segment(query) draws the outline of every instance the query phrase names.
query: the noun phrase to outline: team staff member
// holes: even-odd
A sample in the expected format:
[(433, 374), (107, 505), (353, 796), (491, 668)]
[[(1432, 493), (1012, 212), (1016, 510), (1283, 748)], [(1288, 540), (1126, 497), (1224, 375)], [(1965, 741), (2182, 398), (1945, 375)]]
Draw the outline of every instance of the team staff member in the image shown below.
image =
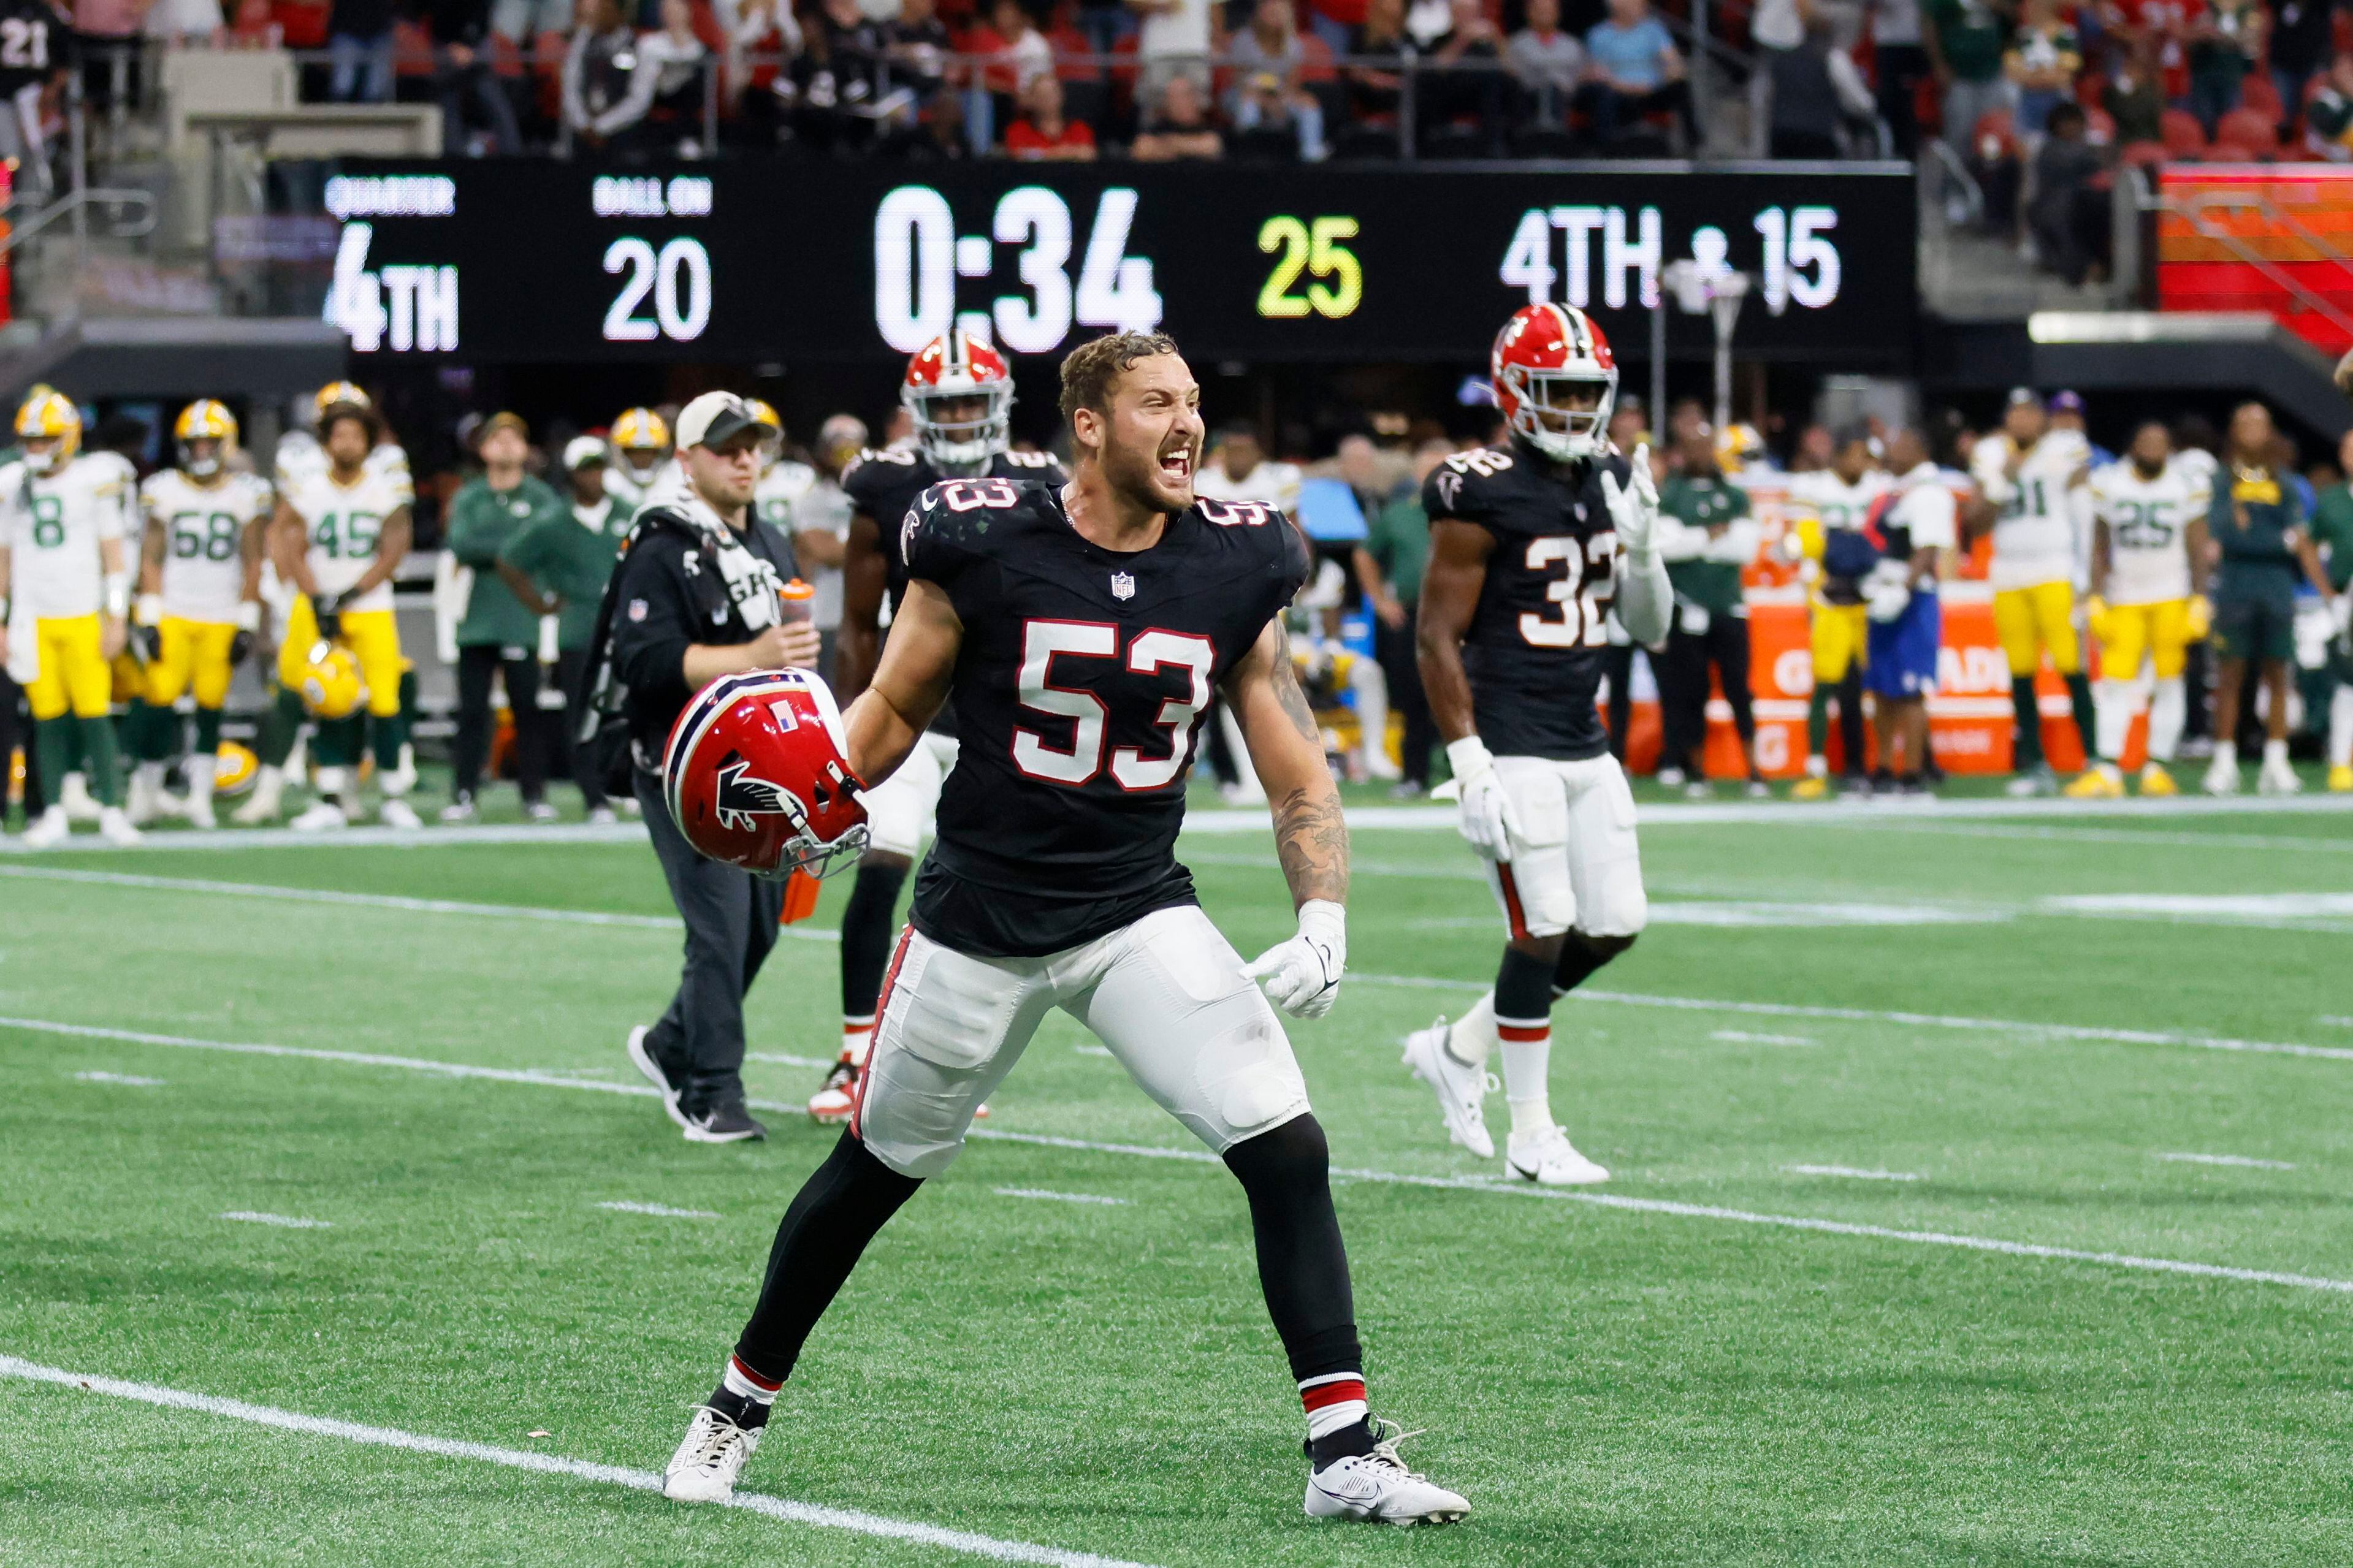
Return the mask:
[(1710, 665), (1715, 667), (1748, 763), (1749, 793), (1762, 796), (1767, 789), (1754, 762), (1755, 730), (1749, 673), (1749, 626), (1741, 582), (1741, 566), (1755, 555), (1759, 535), (1746, 492), (1725, 479), (1718, 466), (1713, 429), (1703, 422), (1680, 441), (1681, 471), (1670, 479), (1662, 496), (1662, 554), (1674, 592), (1675, 612), (1659, 671), (1665, 745), (1660, 782), (1671, 784), (1670, 770), (1687, 771), (1688, 791), (1696, 799), (1711, 794), (1704, 765)]
[(2332, 597), (2290, 473), (2273, 467), (2275, 427), (2266, 406), (2250, 401), (2232, 414), (2226, 462), (2215, 482), (2207, 531), (2220, 549), (2220, 569), (2213, 582), (2211, 641), (2221, 659), (2214, 695), (2215, 746), (2204, 789), (2214, 795), (2236, 793), (2240, 784), (2236, 748), (2241, 697), (2252, 664), (2267, 689), (2266, 740), (2257, 788), (2263, 794), (2293, 794), (2301, 786), (2287, 759), (2288, 677), (2295, 652), (2295, 593), (2299, 574), (2328, 603)]
[(476, 795), (490, 752), (492, 728), (491, 691), (493, 674), (502, 674), (514, 724), (517, 773), (526, 815), (533, 821), (552, 820), (556, 813), (543, 799), (546, 755), (539, 702), (538, 621), (497, 570), (501, 552), (524, 530), (544, 520), (564, 519), (565, 504), (550, 487), (523, 470), (529, 450), (527, 425), (519, 416), (501, 411), (485, 421), (476, 445), (485, 471), (464, 485), (449, 505), (447, 528), (447, 548), (473, 574), (464, 613), (456, 630), (459, 712), (453, 752), (452, 802), (441, 814), (443, 823), (466, 823), (477, 816)]
[(1391, 705), (1403, 716), (1399, 781), (1389, 789), (1392, 798), (1411, 799), (1427, 794), (1437, 732), (1421, 684), (1417, 650), (1419, 597), (1430, 547), (1430, 524), (1420, 500), (1420, 486), (1453, 449), (1442, 437), (1422, 441), (1412, 457), (1411, 481), (1384, 501), (1367, 505), (1367, 537), (1353, 557), (1359, 584), (1372, 610), (1375, 653), (1386, 679)]
[(2339, 442), (2338, 467), (2349, 479), (2318, 494), (2311, 528), (2316, 545), (2321, 549), (2331, 586), (2337, 593), (2337, 633), (2329, 643), (2329, 670), (2336, 682), (2331, 699), (2327, 736), (2328, 789), (2335, 794), (2353, 791), (2353, 638), (2347, 634), (2345, 617), (2353, 599), (2347, 596), (2353, 588), (2353, 433)]
[(549, 760), (565, 762), (581, 791), (588, 822), (602, 825), (617, 820), (589, 748), (579, 743), (574, 717), (585, 710), (596, 619), (628, 521), (605, 489), (607, 457), (604, 441), (586, 436), (575, 437), (562, 453), (571, 493), (569, 507), (543, 514), (519, 529), (500, 553), (496, 569), (512, 594), (531, 614), (558, 617), (556, 679), (564, 707), (546, 732)]
[(666, 1109), (691, 1142), (728, 1142), (765, 1136), (744, 1104), (743, 998), (777, 938), (784, 885), (699, 856), (671, 821), (659, 769), (669, 730), (693, 693), (723, 675), (786, 666), (814, 666), (820, 637), (808, 623), (786, 624), (779, 588), (796, 574), (791, 543), (751, 510), (767, 432), (739, 396), (716, 391), (695, 398), (679, 415), (675, 439), (686, 488), (639, 514), (609, 594), (610, 663), (614, 679), (625, 687), (635, 793), (687, 935), (680, 990), (657, 1024), (631, 1031), (628, 1050), (636, 1066), (662, 1091)]

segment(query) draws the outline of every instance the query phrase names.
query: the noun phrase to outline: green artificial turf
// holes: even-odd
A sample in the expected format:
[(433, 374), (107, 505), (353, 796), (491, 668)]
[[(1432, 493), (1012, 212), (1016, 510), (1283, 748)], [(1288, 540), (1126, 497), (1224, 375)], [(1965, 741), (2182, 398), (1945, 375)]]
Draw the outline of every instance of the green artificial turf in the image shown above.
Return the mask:
[[(1406, 1452), (1475, 1505), (1462, 1526), (1403, 1533), (1304, 1521), (1298, 1405), (1259, 1298), (1240, 1195), (1213, 1163), (984, 1138), (889, 1226), (813, 1341), (744, 1486), (813, 1504), (1153, 1564), (2340, 1564), (2352, 1560), (2353, 1291), (2131, 1266), (2163, 1259), (2353, 1283), (2352, 1000), (2341, 980), (2353, 918), (2325, 900), (2353, 869), (2353, 815), (1811, 822), (1796, 807), (1778, 822), (1645, 829), (1653, 928), (1556, 1016), (1554, 1109), (1632, 1207), (1528, 1194), (1447, 1144), (1428, 1096), (1397, 1064), (1400, 1035), (1470, 1001), (1493, 968), (1500, 930), (1467, 850), (1449, 831), (1360, 832), (1348, 987), (1332, 1017), (1292, 1031), (1333, 1143), (1376, 1408), (1425, 1432)], [(834, 1137), (780, 1110), (765, 1145), (688, 1146), (635, 1086), (620, 1041), (666, 1000), (678, 950), (651, 855), (636, 844), (485, 844), (82, 852), (0, 861), (0, 1016), (168, 1041), (0, 1025), (0, 1357), (294, 1412), (641, 1470), (659, 1468), (742, 1323), (781, 1209)], [(954, 1563), (969, 1555), (733, 1510), (687, 1510), (610, 1483), (379, 1447), (0, 1375), (0, 1563)], [(1058, 1015), (996, 1099), (991, 1132), (1191, 1152), (1188, 1139)], [(751, 1003), (755, 1100), (798, 1104), (838, 1037), (834, 887), (813, 924), (782, 944)], [(1287, 933), (1290, 912), (1266, 837), (1188, 837), (1205, 905), (1245, 954)], [(531, 1081), (454, 1078), (367, 1062), (202, 1049), (171, 1040), (288, 1047), (527, 1071)], [(2116, 1255), (2107, 1263), (1968, 1248), (1939, 1236)], [(70, 871), (237, 883), (244, 892), (46, 876)], [(429, 908), (275, 897), (269, 889), (440, 901)], [(242, 1210), (328, 1222), (299, 1230), (220, 1219)], [(1797, 1229), (1757, 1217), (1827, 1220), (1898, 1236)], [(611, 1210), (608, 1202), (708, 1212), (706, 1219)], [(2269, 899), (2224, 910), (2155, 899)]]

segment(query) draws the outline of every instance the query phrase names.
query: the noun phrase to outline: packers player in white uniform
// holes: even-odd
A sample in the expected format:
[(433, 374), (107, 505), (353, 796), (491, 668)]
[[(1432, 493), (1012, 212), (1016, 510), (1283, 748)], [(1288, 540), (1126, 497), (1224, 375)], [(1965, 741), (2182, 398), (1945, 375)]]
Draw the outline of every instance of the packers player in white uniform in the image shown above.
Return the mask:
[(1862, 787), (1868, 774), (1862, 713), (1862, 674), (1867, 654), (1869, 618), (1861, 586), (1872, 561), (1856, 561), (1854, 552), (1871, 554), (1862, 537), (1873, 506), (1894, 483), (1881, 468), (1869, 433), (1857, 428), (1840, 438), (1831, 468), (1789, 476), (1785, 510), (1792, 529), (1783, 546), (1818, 565), (1810, 597), (1813, 688), (1809, 706), (1807, 773), (1791, 792), (1794, 799), (1822, 799), (1830, 793), (1826, 756), (1830, 700), (1838, 698), (1849, 787)]
[(682, 482), (682, 472), (672, 451), (670, 429), (659, 413), (645, 406), (625, 410), (615, 421), (609, 435), (616, 459), (607, 471), (606, 487), (626, 519), (649, 501), (657, 492)]
[(2142, 696), (2141, 673), (2145, 660), (2154, 674), (2148, 710), (2147, 759), (2138, 777), (2141, 795), (2174, 795), (2179, 790), (2166, 765), (2174, 760), (2188, 712), (2184, 672), (2188, 647), (2207, 634), (2211, 606), (2200, 592), (2211, 490), (2203, 472), (2175, 458), (2166, 426), (2153, 419), (2140, 426), (2124, 459), (2094, 472), (2089, 485), (2094, 525), (2091, 551), (2093, 593), (2086, 600), (2086, 626), (2101, 647), (2101, 679), (2094, 689), (2099, 764), (2068, 787), (2070, 795), (2114, 797), (2125, 794), (2120, 758)]
[(235, 667), (246, 657), (259, 628), (262, 538), (274, 502), (268, 480), (227, 467), (237, 436), (237, 422), (223, 403), (205, 398), (184, 408), (173, 428), (181, 463), (145, 480), (139, 494), (147, 521), (132, 637), (144, 646), (143, 688), (132, 715), (132, 732), (136, 763), (130, 791), (130, 816), (137, 824), (165, 809), (163, 788), (167, 763), (181, 751), (184, 735), (175, 705), (185, 694), (194, 697), (195, 741), (185, 760), (186, 816), (198, 828), (215, 827), (212, 795), (224, 706)]
[(2057, 782), (2043, 756), (2035, 675), (2044, 651), (2066, 684), (2075, 723), (2086, 759), (2096, 755), (2093, 700), (2074, 623), (2075, 584), (2081, 561), (2073, 492), (2088, 479), (2089, 444), (2079, 431), (2050, 428), (2044, 404), (2030, 388), (2011, 392), (2001, 434), (1978, 440), (1970, 453), (1970, 474), (1979, 497), (1973, 521), (1979, 531), (1990, 524), (1994, 550), (1989, 572), (1996, 631), (2010, 671), (2017, 741), (2012, 795), (2052, 794)]
[[(59, 393), (45, 392), (22, 405), (14, 425), (24, 456), (0, 469), (0, 594), (10, 674), (26, 689), (42, 778), (54, 792), (79, 746), (100, 805), (100, 831), (112, 844), (137, 843), (142, 837), (121, 808), (120, 757), (111, 714), (113, 657), (124, 648), (132, 583), (125, 545), (129, 501), (115, 464), (77, 457), (83, 424), (75, 405)], [(71, 830), (65, 806), (53, 794), (51, 805), (24, 836), (28, 847), (60, 843)]]
[[(294, 752), (309, 716), (298, 692), (280, 686), (263, 721), (255, 747), (259, 763), (251, 796), (231, 817), (241, 826), (275, 822), (280, 813), (285, 782)], [(273, 467), (276, 495), (281, 498), (301, 484), (326, 473), (330, 464), (320, 437), (322, 431), (299, 426), (280, 438)], [(378, 420), (376, 442), (363, 460), (365, 473), (394, 487), (405, 500), (413, 501), (414, 489), (407, 455)], [(283, 658), (294, 588), (281, 577), (265, 543), (260, 595), (280, 641), (275, 656)], [(322, 385), (309, 401), (308, 425), (320, 426), (326, 409), (343, 404), (371, 410), (374, 404), (364, 390), (346, 380)], [(398, 777), (413, 784), (414, 770), (405, 748)], [(410, 683), (403, 682), (403, 706), (406, 712)]]
[[(379, 815), (387, 826), (417, 827), (420, 820), (404, 798), (409, 782), (403, 771), (401, 689), (405, 668), (394, 614), (392, 574), (409, 549), (411, 490), (404, 479), (367, 469), (380, 427), (373, 407), (347, 402), (331, 405), (321, 416), (321, 436), (330, 467), (280, 493), (269, 537), (270, 553), (280, 576), (298, 592), (288, 610), (279, 660), (280, 681), (298, 692), (319, 660), (314, 651), (321, 641), (347, 649), (358, 667), (384, 799)], [(362, 726), (357, 715), (321, 722), (317, 742), (319, 802), (294, 821), (296, 828), (313, 830), (339, 827), (349, 821)]]

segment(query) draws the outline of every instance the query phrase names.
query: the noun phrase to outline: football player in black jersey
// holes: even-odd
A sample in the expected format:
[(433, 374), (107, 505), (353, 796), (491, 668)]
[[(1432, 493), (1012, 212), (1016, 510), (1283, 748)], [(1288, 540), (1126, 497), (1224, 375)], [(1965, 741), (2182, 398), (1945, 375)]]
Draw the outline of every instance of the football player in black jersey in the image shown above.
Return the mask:
[[(943, 479), (961, 478), (1060, 485), (1066, 477), (1050, 455), (1010, 451), (1008, 421), (1014, 392), (1009, 367), (997, 350), (957, 327), (910, 358), (900, 396), (914, 427), (916, 447), (863, 451), (844, 472), (842, 483), (852, 507), (834, 688), (845, 705), (865, 688), (876, 667), (883, 608), (903, 595), (908, 576), (901, 546), (901, 523), (924, 491)], [(944, 709), (895, 773), (866, 794), (872, 845), (860, 861), (841, 925), (841, 981), (844, 1031), (840, 1055), (807, 1109), (819, 1122), (847, 1121), (871, 1037), (876, 1005), (896, 932), (895, 913), (901, 890), (933, 822), (944, 780), (956, 762), (957, 742), (953, 718)]]
[[(907, 582), (879, 668), (845, 717), (849, 764), (861, 778), (881, 780), (904, 762), (941, 707), (954, 705), (962, 750), (941, 795), (937, 841), (917, 881), (911, 928), (899, 941), (849, 1130), (784, 1216), (758, 1303), (715, 1390), (665, 1470), (665, 1494), (691, 1501), (727, 1498), (806, 1340), (873, 1234), (962, 1148), (973, 1111), (1011, 1068), (1047, 1012), (1059, 1006), (1092, 1028), (1150, 1095), (1224, 1159), (1247, 1194), (1265, 1296), (1308, 1416), (1308, 1514), (1405, 1523), (1461, 1518), (1468, 1503), (1405, 1468), (1391, 1428), (1368, 1413), (1345, 1255), (1329, 1191), (1327, 1144), (1274, 1007), (1312, 1018), (1330, 1009), (1344, 969), (1348, 838), (1318, 728), (1297, 683), (1281, 617), (1309, 565), (1303, 536), (1271, 506), (1197, 500), (1192, 480), (1203, 437), (1197, 383), (1167, 337), (1120, 332), (1081, 346), (1063, 362), (1061, 402), (1078, 458), (1066, 487), (1023, 486), (998, 476), (934, 485), (901, 526)], [(1216, 690), (1230, 703), (1271, 804), (1279, 858), (1298, 910), (1298, 932), (1246, 966), (1198, 907), (1189, 874), (1173, 857), (1198, 730)]]
[(1444, 1018), (1407, 1039), (1405, 1063), (1435, 1091), (1451, 1139), (1483, 1159), (1494, 1153), (1482, 1111), (1489, 1054), (1500, 1046), (1512, 1122), (1505, 1160), (1511, 1173), (1551, 1186), (1602, 1182), (1609, 1173), (1577, 1152), (1551, 1117), (1547, 1089), (1551, 1004), (1631, 944), (1647, 921), (1630, 791), (1594, 705), (1607, 650), (1610, 605), (1634, 642), (1652, 646), (1666, 634), (1672, 594), (1657, 545), (1658, 499), (1646, 444), (1628, 462), (1606, 437), (1619, 375), (1605, 337), (1577, 309), (1545, 303), (1518, 310), (1497, 336), (1490, 361), (1496, 400), (1512, 433), (1506, 444), (1450, 457), (1424, 483), (1432, 541), (1419, 617), (1419, 661), (1433, 716), (1447, 746), (1460, 798), (1460, 829), (1484, 861), (1509, 932), (1493, 989), (1450, 1028)]

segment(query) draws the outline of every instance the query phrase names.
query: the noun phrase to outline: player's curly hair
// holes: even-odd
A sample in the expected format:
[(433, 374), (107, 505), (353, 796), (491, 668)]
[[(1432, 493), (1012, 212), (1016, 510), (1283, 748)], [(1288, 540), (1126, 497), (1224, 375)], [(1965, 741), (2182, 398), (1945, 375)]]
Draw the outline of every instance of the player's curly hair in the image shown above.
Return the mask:
[(1067, 425), (1081, 407), (1105, 413), (1115, 379), (1141, 359), (1178, 353), (1175, 341), (1165, 333), (1123, 331), (1109, 333), (1081, 344), (1065, 357), (1060, 365), (1060, 409)]

